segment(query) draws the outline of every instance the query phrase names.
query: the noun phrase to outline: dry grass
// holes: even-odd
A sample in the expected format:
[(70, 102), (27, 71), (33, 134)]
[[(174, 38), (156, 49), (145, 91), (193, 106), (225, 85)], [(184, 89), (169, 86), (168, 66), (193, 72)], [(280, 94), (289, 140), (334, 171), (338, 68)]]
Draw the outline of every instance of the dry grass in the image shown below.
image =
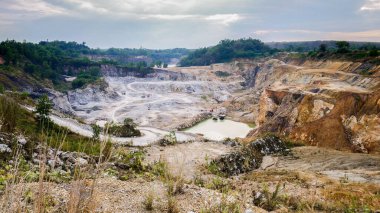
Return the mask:
[[(38, 158), (39, 162), (38, 173), (38, 181), (36, 187), (28, 188), (30, 185), (21, 174), (25, 174), (21, 167), (22, 161), (23, 160), (19, 149), (13, 158), (14, 164), (9, 172), (9, 177), (6, 182), (5, 188), (3, 193), (0, 197), (0, 213), (5, 212), (55, 212), (57, 211), (73, 213), (80, 212), (94, 212), (97, 208), (98, 204), (98, 200), (96, 196), (96, 184), (100, 174), (112, 154), (112, 149), (109, 145), (109, 140), (99, 141), (100, 145), (100, 150), (98, 160), (95, 164), (95, 170), (90, 174), (84, 174), (80, 165), (75, 165), (74, 179), (71, 183), (67, 197), (55, 199), (52, 195), (51, 187), (52, 183), (50, 178), (48, 177), (49, 167), (46, 163), (48, 148), (47, 144), (54, 139), (46, 133), (41, 133), (41, 147)], [(59, 148), (63, 146), (66, 138), (67, 132), (62, 132), (60, 136), (56, 136), (55, 140), (60, 139)], [(56, 149), (54, 157), (55, 161), (58, 159), (57, 154), (60, 149)], [(66, 199), (67, 203), (63, 207), (61, 202), (65, 202)], [(53, 163), (52, 168), (55, 168), (55, 163)]]
[(170, 196), (168, 196), (167, 205), (167, 212), (170, 213), (178, 213), (180, 212), (178, 204), (178, 201), (174, 198), (176, 197)]
[(210, 203), (204, 207), (200, 210), (200, 213), (241, 213), (243, 208), (243, 202), (240, 202), (231, 197), (226, 196), (228, 195), (223, 195), (220, 200), (219, 202), (211, 203)]
[(261, 183), (262, 182), (285, 182), (301, 184), (305, 184), (313, 177), (310, 177), (306, 174), (302, 172), (294, 171), (281, 170), (269, 169), (271, 170), (260, 171), (256, 171), (246, 174), (244, 177), (245, 180), (250, 180)]
[(343, 210), (349, 212), (363, 212), (371, 210), (372, 211), (380, 210), (380, 186), (375, 184), (357, 183), (349, 183), (345, 184), (337, 184), (330, 186), (323, 190), (323, 195), (325, 199), (329, 201), (334, 208), (338, 210)]
[(145, 197), (144, 202), (143, 200), (143, 205), (145, 210), (150, 211), (154, 210), (154, 200), (155, 196), (153, 192), (152, 191), (148, 193)]

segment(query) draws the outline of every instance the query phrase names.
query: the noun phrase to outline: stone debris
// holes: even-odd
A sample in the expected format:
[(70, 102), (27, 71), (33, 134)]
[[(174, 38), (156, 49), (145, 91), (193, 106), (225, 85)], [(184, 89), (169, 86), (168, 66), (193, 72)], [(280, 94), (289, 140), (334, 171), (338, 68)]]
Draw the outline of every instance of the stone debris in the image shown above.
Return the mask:
[(7, 146), (9, 145), (4, 144), (0, 144), (0, 153), (10, 153), (13, 151)]

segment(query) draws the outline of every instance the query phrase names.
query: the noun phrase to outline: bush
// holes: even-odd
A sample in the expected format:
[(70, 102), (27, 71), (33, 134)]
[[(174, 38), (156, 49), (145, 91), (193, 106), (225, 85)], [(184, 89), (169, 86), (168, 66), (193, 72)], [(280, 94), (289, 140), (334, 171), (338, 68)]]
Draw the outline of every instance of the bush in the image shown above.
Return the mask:
[(154, 210), (154, 205), (153, 207), (154, 199), (154, 195), (151, 191), (147, 196), (146, 194), (145, 201), (144, 199), (143, 203), (145, 210), (150, 211)]
[(51, 111), (52, 105), (52, 104), (47, 95), (42, 95), (38, 100), (36, 108), (37, 117), (39, 121), (39, 124), (40, 128), (47, 127), (50, 121), (49, 115)]
[(216, 76), (221, 77), (227, 77), (231, 76), (231, 74), (227, 72), (223, 71), (216, 71), (215, 74)]
[(123, 125), (120, 125), (112, 124), (108, 126), (108, 130), (110, 134), (115, 136), (118, 137), (132, 137), (141, 136), (141, 132), (137, 129), (137, 124), (135, 124), (131, 118), (126, 118), (123, 123)]
[(176, 177), (168, 177), (167, 184), (167, 192), (169, 196), (173, 196), (178, 194), (182, 194), (184, 192), (184, 188), (185, 182), (184, 178), (180, 176)]
[(380, 55), (379, 50), (375, 49), (371, 49), (373, 50), (370, 50), (369, 55), (371, 57), (378, 57)]
[(130, 170), (134, 172), (139, 173), (143, 172), (146, 170), (146, 166), (143, 164), (144, 156), (145, 155), (143, 151), (132, 151), (128, 152), (122, 152), (118, 153), (120, 159), (117, 164), (120, 168)]
[(254, 193), (254, 199), (253, 201), (255, 205), (260, 207), (263, 208), (268, 211), (272, 211), (275, 210), (282, 201), (282, 197), (280, 196), (279, 195), (280, 191), (281, 183), (278, 183), (276, 186), (275, 190), (272, 192), (269, 191), (268, 186), (265, 186), (262, 192), (260, 193)]
[(231, 188), (230, 182), (219, 177), (214, 177), (210, 182), (206, 184), (206, 188), (212, 189), (213, 190), (217, 190), (221, 192), (222, 193), (226, 193), (231, 190), (232, 186)]
[(78, 78), (72, 81), (72, 88), (75, 89), (83, 87), (86, 83), (87, 82), (83, 79)]
[(170, 132), (170, 133), (164, 136), (164, 138), (162, 138), (159, 142), (159, 143), (161, 146), (174, 145), (178, 143), (175, 132), (173, 131)]
[(178, 203), (176, 199), (174, 197), (170, 196), (168, 198), (168, 207), (167, 212), (170, 213), (179, 213), (180, 211), (178, 207)]

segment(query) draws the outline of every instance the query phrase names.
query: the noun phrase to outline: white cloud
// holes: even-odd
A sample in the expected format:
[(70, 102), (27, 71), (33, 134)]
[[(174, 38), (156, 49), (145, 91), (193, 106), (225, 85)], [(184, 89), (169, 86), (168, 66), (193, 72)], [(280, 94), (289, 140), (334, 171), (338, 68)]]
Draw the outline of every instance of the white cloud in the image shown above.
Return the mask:
[(82, 13), (82, 11), (103, 15), (109, 18), (122, 18), (146, 19), (170, 21), (182, 20), (205, 21), (221, 24), (227, 26), (240, 20), (244, 17), (238, 14), (203, 14), (199, 13), (199, 9), (204, 9), (213, 5), (217, 8), (217, 6), (221, 6), (227, 2), (226, 0), (221, 0), (217, 3), (213, 0), (205, 0), (201, 2), (196, 0), (184, 0), (180, 1), (176, 0), (110, 0), (106, 1), (102, 0), (62, 0), (75, 11), (75, 13), (83, 16), (90, 15), (87, 13)]
[(197, 15), (178, 15), (160, 14), (155, 14), (153, 15), (145, 15), (141, 16), (141, 19), (151, 19), (168, 20), (178, 20), (191, 19), (195, 19), (201, 17)]
[(166, 20), (170, 21), (171, 20), (190, 20), (207, 21), (219, 24), (225, 25), (227, 26), (240, 20), (244, 18), (241, 15), (237, 14), (225, 14), (205, 15), (180, 15), (160, 14), (155, 14), (153, 15), (144, 15), (139, 18), (144, 19), (151, 19)]
[(208, 16), (204, 19), (211, 21), (214, 21), (218, 23), (220, 23), (227, 26), (242, 19), (242, 16), (238, 14), (217, 14), (215, 15)]
[(17, 14), (33, 14), (39, 16), (60, 15), (64, 14), (67, 12), (65, 9), (53, 5), (41, 0), (3, 0), (0, 2), (0, 6), (3, 10), (7, 10), (13, 12)]
[(362, 6), (360, 10), (363, 11), (375, 11), (380, 10), (380, 0), (367, 0), (365, 4)]
[(290, 29), (288, 30), (260, 30), (254, 31), (254, 34), (259, 35), (265, 35), (277, 33), (287, 33), (304, 34), (318, 34), (322, 32), (307, 30), (294, 29)]
[(62, 0), (77, 9), (97, 12), (102, 11), (100, 12), (108, 11), (111, 15), (114, 14), (118, 15), (123, 14), (154, 14), (177, 14), (185, 12), (189, 9), (193, 7), (198, 4), (196, 0), (184, 0), (180, 1), (176, 0), (106, 0), (108, 1), (100, 0)]
[(96, 5), (90, 1), (80, 0), (65, 0), (65, 1), (74, 5), (79, 9), (90, 11), (96, 12), (99, 13), (105, 13), (110, 12), (107, 9)]
[(277, 35), (288, 38), (285, 40), (289, 41), (310, 40), (337, 40), (360, 41), (380, 41), (380, 29), (376, 29), (364, 31), (344, 32), (329, 32), (317, 31), (307, 30), (291, 29), (289, 30), (260, 30), (254, 31), (254, 35), (255, 34), (264, 39), (270, 37), (277, 37)]

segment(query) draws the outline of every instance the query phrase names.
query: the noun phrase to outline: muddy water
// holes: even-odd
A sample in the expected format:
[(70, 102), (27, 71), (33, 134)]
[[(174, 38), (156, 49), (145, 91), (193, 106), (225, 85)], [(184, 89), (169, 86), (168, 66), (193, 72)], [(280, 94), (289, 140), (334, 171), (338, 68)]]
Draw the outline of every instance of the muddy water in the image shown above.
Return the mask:
[(246, 137), (246, 136), (252, 128), (250, 128), (247, 124), (233, 121), (231, 120), (217, 120), (217, 121), (210, 119), (207, 120), (202, 122), (192, 127), (185, 130), (185, 132), (193, 133), (197, 134), (201, 134), (206, 138), (212, 140), (222, 140), (226, 138), (234, 138), (238, 137), (242, 138)]

